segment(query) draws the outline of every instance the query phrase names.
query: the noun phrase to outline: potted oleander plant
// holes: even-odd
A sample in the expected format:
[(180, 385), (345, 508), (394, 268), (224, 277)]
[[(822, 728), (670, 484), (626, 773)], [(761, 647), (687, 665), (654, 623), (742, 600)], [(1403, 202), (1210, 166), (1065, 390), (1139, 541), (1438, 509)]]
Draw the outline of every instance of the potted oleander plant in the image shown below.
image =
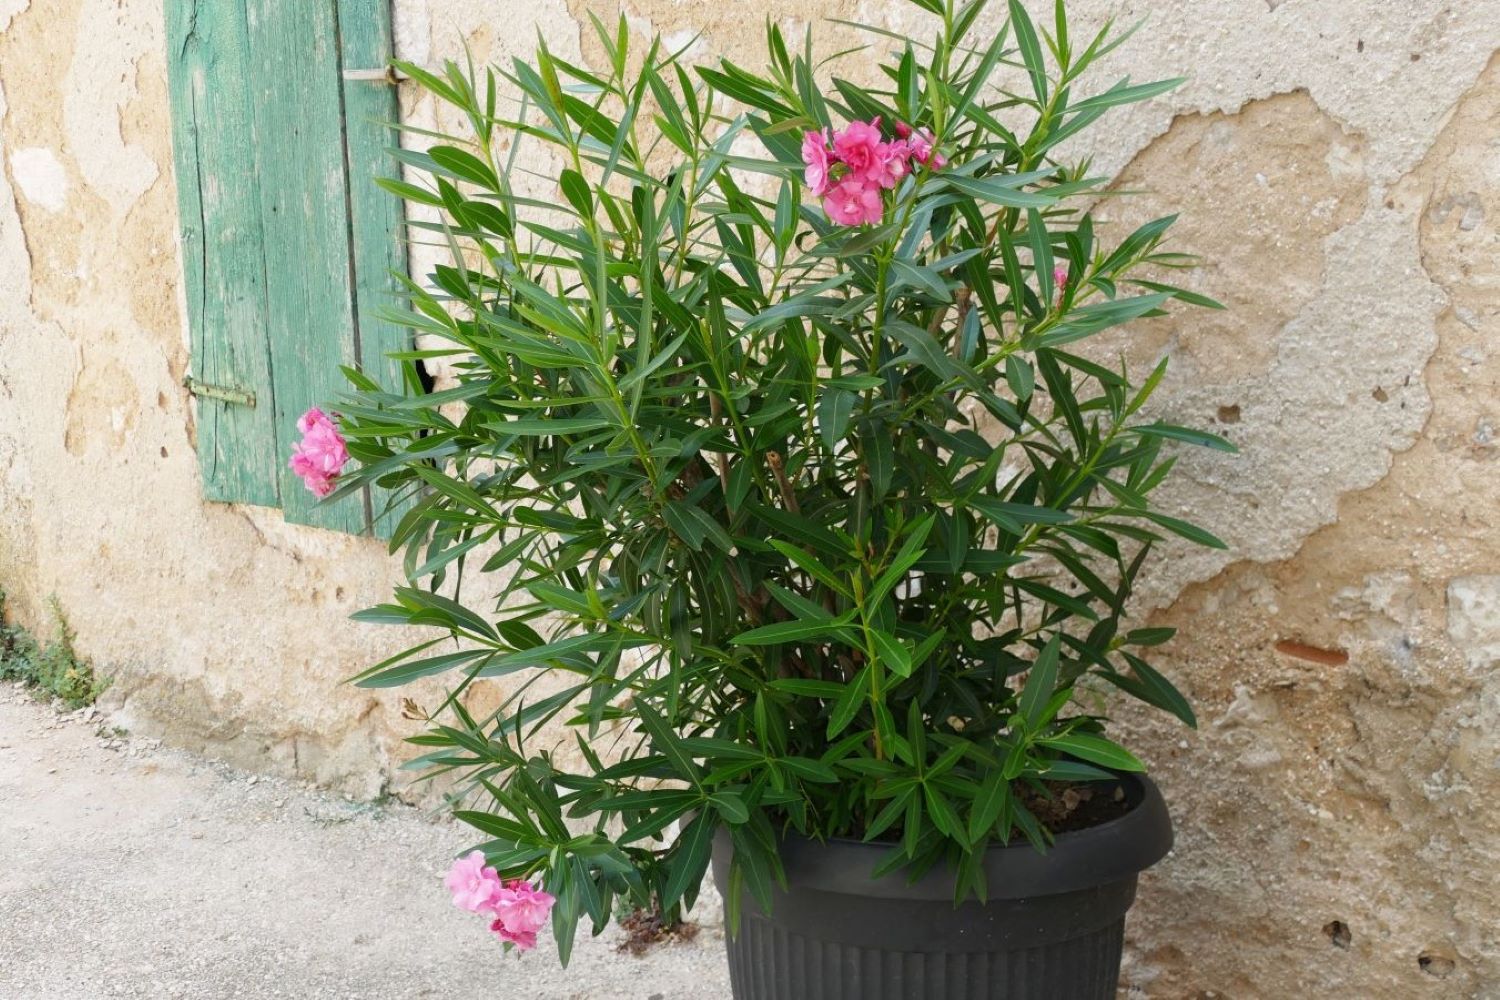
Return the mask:
[[(1168, 812), (1138, 757), (1106, 735), (1111, 691), (1195, 723), (1187, 700), (1146, 658), (1172, 631), (1128, 625), (1131, 592), (1154, 546), (1169, 534), (1216, 546), (1214, 536), (1152, 505), (1182, 443), (1230, 449), (1220, 438), (1142, 416), (1166, 364), (1142, 373), (1088, 352), (1087, 338), (1136, 319), (1215, 303), (1167, 281), (1184, 259), (1161, 249), (1170, 217), (1107, 240), (1090, 214), (1102, 182), (1061, 152), (1111, 108), (1164, 93), (1178, 81), (1092, 86), (1088, 73), (1124, 36), (1071, 37), (1063, 5), (1040, 27), (1017, 0), (981, 33), (986, 0), (910, 0), (931, 18), (926, 38), (872, 31), (870, 48), (827, 65), (770, 26), (765, 66), (691, 66), (659, 41), (634, 51), (626, 27), (595, 23), (607, 64), (586, 69), (548, 51), (501, 69), (400, 67), (468, 127), (400, 157), (408, 171), (386, 187), (420, 208), (415, 225), (445, 258), (392, 314), (417, 334), (404, 385), (381, 387), (357, 371), (334, 416), (310, 413), (294, 464), (323, 495), (374, 485), (389, 502), (410, 585), (358, 619), (426, 628), (431, 638), (363, 672), (363, 687), (442, 682), (413, 765), (445, 779), (457, 816), (478, 834), (448, 878), (457, 904), (485, 915), (507, 947), (530, 948), (547, 923), (565, 962), (581, 921), (598, 934), (621, 906), (680, 917), (710, 871), (723, 895), (736, 997), (1114, 997), (1125, 917), (1140, 873), (1171, 847)], [(467, 695), (477, 681), (498, 681), (505, 697), (482, 714)], [(439, 382), (418, 377), (417, 364), (439, 365)]]

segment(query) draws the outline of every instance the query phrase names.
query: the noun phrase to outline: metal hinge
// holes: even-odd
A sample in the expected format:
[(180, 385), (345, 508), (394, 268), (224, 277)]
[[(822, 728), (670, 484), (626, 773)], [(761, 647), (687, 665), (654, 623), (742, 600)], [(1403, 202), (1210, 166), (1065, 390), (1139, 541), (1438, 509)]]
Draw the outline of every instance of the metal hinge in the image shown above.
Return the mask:
[(187, 374), (182, 383), (187, 390), (196, 396), (218, 400), (229, 404), (253, 407), (257, 404), (254, 392), (236, 387), (211, 384), (200, 381)]
[(361, 81), (382, 82), (394, 85), (411, 78), (393, 66), (384, 68), (370, 69), (350, 69), (342, 71), (342, 79), (349, 81)]

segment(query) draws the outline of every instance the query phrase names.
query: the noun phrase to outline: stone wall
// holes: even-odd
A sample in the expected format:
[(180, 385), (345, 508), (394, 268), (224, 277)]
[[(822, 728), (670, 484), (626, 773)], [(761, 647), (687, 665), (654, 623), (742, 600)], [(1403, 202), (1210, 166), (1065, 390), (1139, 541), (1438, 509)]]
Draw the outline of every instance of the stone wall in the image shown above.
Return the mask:
[[(1161, 779), (1181, 830), (1176, 853), (1148, 878), (1131, 924), (1126, 981), (1137, 997), (1500, 997), (1500, 401), (1500, 3), (1495, 0), (1075, 0), (1076, 35), (1105, 20), (1151, 19), (1097, 78), (1190, 76), (1178, 92), (1106, 119), (1085, 152), (1131, 196), (1098, 206), (1114, 226), (1181, 210), (1175, 245), (1209, 261), (1189, 280), (1233, 309), (1144, 324), (1098, 347), (1141, 363), (1173, 358), (1158, 410), (1179, 422), (1213, 427), (1240, 443), (1242, 455), (1184, 454), (1172, 501), (1230, 542), (1229, 552), (1169, 551), (1159, 560), (1141, 611), (1182, 631), (1160, 663), (1194, 698), (1203, 725), (1194, 733), (1126, 708), (1120, 721)], [(383, 598), (397, 571), (378, 543), (283, 524), (275, 511), (200, 502), (190, 402), (179, 385), (186, 365), (160, 6), (150, 0), (0, 0), (0, 580), (19, 616), (37, 625), (55, 594), (89, 655), (115, 680), (107, 699), (130, 727), (246, 763), (374, 794), (402, 754), (399, 696), (360, 693), (338, 682), (397, 643), (390, 632), (348, 624), (347, 613)], [(895, 0), (623, 0), (396, 0), (401, 54), (432, 64), (468, 45), (479, 60), (525, 55), (539, 32), (565, 58), (599, 58), (586, 12), (612, 19), (622, 6), (640, 38), (659, 31), (707, 56), (756, 60), (765, 15), (799, 33), (809, 11), (919, 31), (916, 9)], [(855, 36), (829, 25), (821, 43), (831, 52)], [(434, 111), (408, 93), (405, 115), (430, 121)]]

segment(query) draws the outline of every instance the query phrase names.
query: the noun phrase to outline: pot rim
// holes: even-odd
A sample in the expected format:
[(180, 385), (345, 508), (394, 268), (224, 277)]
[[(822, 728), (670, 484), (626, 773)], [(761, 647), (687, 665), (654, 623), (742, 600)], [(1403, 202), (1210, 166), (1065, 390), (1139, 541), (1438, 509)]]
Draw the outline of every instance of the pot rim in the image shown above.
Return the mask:
[[(1044, 854), (1025, 842), (987, 847), (983, 865), (988, 899), (1021, 899), (1090, 889), (1133, 878), (1162, 859), (1173, 847), (1173, 830), (1166, 804), (1154, 782), (1144, 774), (1121, 774), (1119, 780), (1136, 804), (1122, 816), (1088, 828), (1060, 833)], [(935, 866), (912, 883), (901, 870), (876, 879), (869, 874), (891, 849), (888, 843), (868, 843), (847, 838), (832, 838), (822, 842), (793, 835), (782, 840), (780, 855), (789, 884), (801, 889), (860, 896), (914, 900), (955, 899), (955, 875), (947, 866)]]

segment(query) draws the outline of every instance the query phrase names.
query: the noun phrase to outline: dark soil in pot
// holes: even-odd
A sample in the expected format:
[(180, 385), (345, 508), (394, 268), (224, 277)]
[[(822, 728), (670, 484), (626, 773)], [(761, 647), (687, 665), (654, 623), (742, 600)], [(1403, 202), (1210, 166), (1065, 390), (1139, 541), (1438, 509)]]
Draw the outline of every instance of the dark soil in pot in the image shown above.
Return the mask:
[(1134, 807), (1122, 782), (1101, 783), (1094, 785), (1055, 782), (1047, 784), (1044, 792), (1026, 788), (1019, 796), (1022, 803), (1046, 828), (1056, 834), (1085, 829), (1111, 821), (1124, 815)]
[[(868, 876), (889, 846), (841, 840), (819, 843), (799, 838), (784, 841), (781, 850), (789, 888), (777, 891), (769, 916), (746, 894), (738, 932), (727, 941), (735, 1000), (1114, 1000), (1118, 980), (1125, 913), (1133, 902), (1138, 874), (1161, 859), (1172, 846), (1171, 823), (1159, 791), (1147, 777), (1123, 777), (1123, 803), (1105, 791), (1096, 807), (1125, 811), (1106, 821), (1059, 833), (1046, 855), (1023, 843), (990, 848), (985, 859), (989, 901), (968, 900), (955, 907), (951, 872), (933, 869), (911, 884), (903, 872), (873, 880)], [(726, 900), (732, 849), (723, 831), (714, 845), (713, 869), (716, 882)], [(1070, 809), (1080, 822), (1093, 809)]]

